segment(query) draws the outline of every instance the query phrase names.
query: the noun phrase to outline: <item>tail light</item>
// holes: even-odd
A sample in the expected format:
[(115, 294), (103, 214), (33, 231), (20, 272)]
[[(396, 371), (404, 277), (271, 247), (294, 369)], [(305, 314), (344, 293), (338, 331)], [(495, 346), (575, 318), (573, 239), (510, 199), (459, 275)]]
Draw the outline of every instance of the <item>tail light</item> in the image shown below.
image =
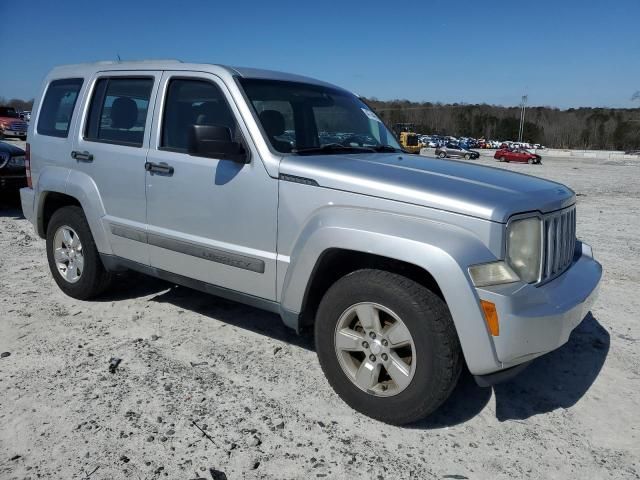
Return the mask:
[(25, 164), (27, 183), (29, 188), (33, 188), (32, 181), (31, 171), (30, 158), (30, 144), (26, 142)]

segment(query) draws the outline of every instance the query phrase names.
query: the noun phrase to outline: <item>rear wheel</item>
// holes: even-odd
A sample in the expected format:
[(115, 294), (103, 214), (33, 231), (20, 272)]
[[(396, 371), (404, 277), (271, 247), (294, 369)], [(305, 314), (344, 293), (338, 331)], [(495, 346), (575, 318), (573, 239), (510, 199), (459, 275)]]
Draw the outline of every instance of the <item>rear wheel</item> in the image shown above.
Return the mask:
[(71, 297), (83, 300), (92, 298), (103, 292), (109, 285), (111, 278), (111, 274), (105, 270), (98, 253), (88, 224), (81, 208), (77, 206), (68, 206), (59, 209), (53, 215), (48, 225), (46, 239), (48, 263), (54, 279), (62, 291)]
[(27, 137), (28, 136), (20, 136), (19, 138), (21, 139), (19, 140), (26, 141)]
[(400, 425), (416, 421), (430, 414), (446, 399), (457, 382), (462, 365), (459, 343), (449, 311), (443, 300), (426, 288), (403, 276), (379, 270), (359, 270), (340, 279), (327, 291), (318, 309), (315, 326), (316, 348), (321, 366), (333, 389), (351, 407), (371, 417), (387, 423)]

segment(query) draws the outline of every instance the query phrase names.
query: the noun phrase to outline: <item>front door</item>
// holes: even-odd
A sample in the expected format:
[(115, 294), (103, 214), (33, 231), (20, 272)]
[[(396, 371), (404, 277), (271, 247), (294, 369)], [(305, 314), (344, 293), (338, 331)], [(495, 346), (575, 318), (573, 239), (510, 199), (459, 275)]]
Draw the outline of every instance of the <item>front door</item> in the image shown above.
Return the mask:
[(87, 103), (78, 135), (75, 139), (72, 156), (77, 164), (74, 169), (87, 174), (94, 181), (107, 214), (102, 220), (114, 254), (148, 266), (149, 262), (146, 234), (145, 165), (149, 142), (152, 116), (150, 112), (161, 76), (161, 72), (146, 71), (140, 72), (100, 72), (96, 74), (87, 90)]
[[(275, 300), (277, 196), (278, 181), (269, 176), (249, 139), (248, 132), (223, 82), (214, 75), (203, 73), (165, 72), (161, 81), (148, 160), (151, 169), (146, 175), (148, 239), (151, 265), (156, 268), (218, 286), (271, 300)], [(250, 160), (248, 164), (188, 154), (189, 134), (193, 125), (214, 125), (228, 127), (235, 139), (244, 143)]]

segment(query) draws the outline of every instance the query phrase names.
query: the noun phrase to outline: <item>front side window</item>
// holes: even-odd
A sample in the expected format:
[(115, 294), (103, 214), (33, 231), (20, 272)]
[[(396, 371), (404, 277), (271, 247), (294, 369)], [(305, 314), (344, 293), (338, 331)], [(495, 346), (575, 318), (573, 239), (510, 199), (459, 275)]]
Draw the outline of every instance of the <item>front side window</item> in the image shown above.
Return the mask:
[(269, 142), (276, 151), (283, 153), (310, 154), (400, 151), (400, 147), (392, 134), (369, 107), (355, 96), (345, 91), (323, 86), (294, 82), (258, 79), (239, 79)]
[(154, 82), (153, 78), (138, 78), (114, 77), (112, 78), (102, 78), (97, 81), (90, 106), (85, 133), (85, 140), (141, 147), (143, 143), (144, 133), (150, 97)]
[(182, 152), (188, 152), (190, 130), (193, 125), (212, 125), (230, 128), (232, 138), (236, 138), (239, 134), (235, 119), (219, 87), (209, 81), (192, 79), (178, 79), (170, 80), (168, 87), (162, 124), (161, 148)]
[(67, 137), (78, 94), (83, 83), (83, 79), (63, 79), (50, 82), (41, 107), (37, 127), (37, 134), (63, 138)]

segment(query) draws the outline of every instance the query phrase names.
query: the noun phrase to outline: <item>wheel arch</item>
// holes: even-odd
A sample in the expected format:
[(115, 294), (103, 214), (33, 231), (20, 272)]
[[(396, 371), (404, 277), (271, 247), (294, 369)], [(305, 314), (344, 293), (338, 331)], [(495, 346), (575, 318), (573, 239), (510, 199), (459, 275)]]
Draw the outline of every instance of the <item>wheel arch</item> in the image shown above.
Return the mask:
[(427, 288), (444, 300), (440, 287), (431, 273), (420, 266), (404, 261), (389, 257), (362, 251), (339, 248), (327, 248), (318, 258), (304, 292), (301, 307), (301, 312), (299, 321), (301, 327), (308, 327), (314, 323), (317, 309), (322, 298), (331, 285), (341, 278), (355, 271), (363, 269), (377, 269), (399, 274), (404, 276)]
[(108, 254), (112, 252), (105, 229), (101, 220), (105, 212), (97, 186), (91, 177), (81, 172), (57, 167), (50, 167), (43, 170), (38, 177), (37, 188), (37, 200), (35, 212), (36, 216), (35, 223), (37, 233), (42, 238), (46, 238), (47, 227), (51, 217), (56, 210), (65, 206), (74, 205), (81, 207), (84, 213), (99, 252)]

